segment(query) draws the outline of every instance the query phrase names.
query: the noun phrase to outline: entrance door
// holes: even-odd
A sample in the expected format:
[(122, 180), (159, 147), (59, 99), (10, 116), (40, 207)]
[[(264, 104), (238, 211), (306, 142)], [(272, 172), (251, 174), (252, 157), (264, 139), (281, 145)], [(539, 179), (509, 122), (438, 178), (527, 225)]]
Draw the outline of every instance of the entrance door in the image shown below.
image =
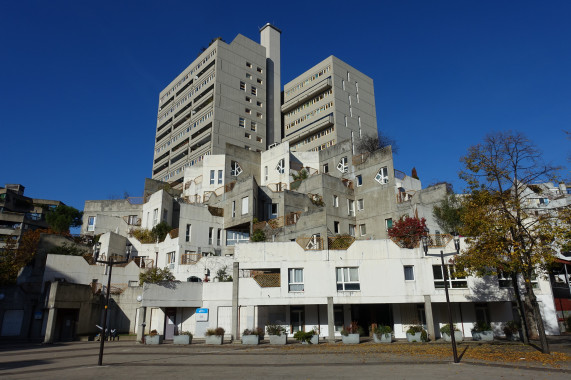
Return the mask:
[(165, 311), (165, 340), (172, 340), (174, 337), (176, 326), (176, 309), (174, 308), (167, 308)]
[(75, 339), (76, 331), (76, 322), (78, 318), (79, 309), (58, 309), (57, 313), (57, 317), (56, 328), (58, 333), (56, 334), (58, 341), (72, 341)]
[(298, 331), (303, 331), (304, 329), (304, 311), (303, 307), (301, 308), (293, 308), (292, 306), (290, 313), (291, 328), (291, 332), (294, 333)]

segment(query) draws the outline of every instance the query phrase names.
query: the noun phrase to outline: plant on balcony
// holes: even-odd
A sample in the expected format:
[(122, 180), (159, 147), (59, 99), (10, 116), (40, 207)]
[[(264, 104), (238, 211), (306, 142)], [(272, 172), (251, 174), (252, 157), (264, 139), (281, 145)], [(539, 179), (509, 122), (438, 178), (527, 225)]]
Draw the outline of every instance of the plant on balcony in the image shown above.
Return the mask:
[(422, 236), (425, 234), (426, 222), (426, 218), (417, 218), (405, 217), (405, 218), (394, 223), (392, 227), (388, 231), (389, 237), (398, 245), (402, 248), (413, 249), (417, 246)]

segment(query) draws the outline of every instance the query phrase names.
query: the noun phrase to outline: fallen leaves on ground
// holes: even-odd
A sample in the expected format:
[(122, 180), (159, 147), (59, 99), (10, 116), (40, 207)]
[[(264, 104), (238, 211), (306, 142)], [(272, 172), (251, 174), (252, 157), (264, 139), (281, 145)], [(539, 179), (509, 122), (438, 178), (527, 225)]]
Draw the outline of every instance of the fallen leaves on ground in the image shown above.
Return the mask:
[[(340, 344), (300, 345), (296, 344), (283, 347), (283, 350), (304, 352), (311, 351), (316, 354), (323, 353), (351, 353), (365, 355), (372, 358), (384, 354), (397, 356), (422, 356), (427, 359), (442, 360), (448, 360), (452, 358), (452, 348), (449, 344), (405, 343), (381, 344), (364, 343), (357, 345), (345, 345)], [(571, 363), (571, 356), (565, 353), (553, 352), (549, 354), (544, 354), (527, 345), (501, 344), (459, 344), (457, 348), (458, 355), (463, 360), (470, 360), (487, 362), (512, 363), (524, 363), (532, 365), (547, 365), (558, 368), (564, 363)]]

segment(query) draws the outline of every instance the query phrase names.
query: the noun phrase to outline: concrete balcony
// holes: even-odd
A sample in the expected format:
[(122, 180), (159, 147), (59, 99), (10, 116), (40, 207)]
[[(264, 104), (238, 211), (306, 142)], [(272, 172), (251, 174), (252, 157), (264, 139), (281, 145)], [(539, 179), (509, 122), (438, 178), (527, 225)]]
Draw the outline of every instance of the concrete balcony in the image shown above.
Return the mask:
[(308, 100), (320, 93), (326, 91), (332, 87), (332, 80), (330, 77), (324, 79), (316, 84), (310, 87), (293, 98), (283, 104), (281, 108), (282, 112), (284, 113), (288, 112)]

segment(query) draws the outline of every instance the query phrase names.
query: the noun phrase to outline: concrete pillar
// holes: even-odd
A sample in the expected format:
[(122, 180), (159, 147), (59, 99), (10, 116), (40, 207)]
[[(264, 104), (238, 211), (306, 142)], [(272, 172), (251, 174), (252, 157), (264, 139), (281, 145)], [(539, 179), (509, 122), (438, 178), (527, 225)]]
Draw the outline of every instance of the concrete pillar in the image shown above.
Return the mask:
[(143, 343), (143, 338), (145, 334), (146, 318), (146, 307), (140, 307), (139, 310), (139, 319), (138, 319), (140, 323), (137, 327), (137, 338), (136, 338), (138, 343)]
[(327, 305), (328, 327), (328, 342), (333, 343), (335, 343), (334, 318), (334, 312), (333, 297), (327, 297)]
[(239, 305), (238, 301), (239, 289), (239, 263), (234, 261), (233, 266), (233, 281), (232, 304), (232, 339), (237, 341), (239, 338), (238, 325), (239, 327)]
[(267, 145), (281, 142), (281, 61), (280, 40), (281, 30), (268, 23), (260, 29), (260, 44), (266, 48), (266, 87), (267, 91), (266, 100), (267, 105), (266, 140)]
[(48, 316), (44, 341), (44, 343), (52, 343), (54, 342), (54, 338), (56, 323), (56, 319), (57, 309), (52, 307), (53, 308), (49, 308), (48, 312)]
[(429, 338), (430, 339), (434, 341), (436, 338), (434, 326), (433, 315), (432, 309), (431, 296), (430, 295), (426, 295), (424, 296), (425, 308), (425, 319), (426, 321)]

